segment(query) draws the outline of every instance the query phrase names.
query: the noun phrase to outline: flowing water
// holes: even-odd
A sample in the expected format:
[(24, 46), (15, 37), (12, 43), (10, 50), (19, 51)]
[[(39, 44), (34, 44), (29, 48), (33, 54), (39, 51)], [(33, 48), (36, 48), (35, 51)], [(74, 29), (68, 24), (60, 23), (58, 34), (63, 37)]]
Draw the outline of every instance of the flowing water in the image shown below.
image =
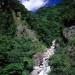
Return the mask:
[(48, 61), (50, 57), (54, 54), (55, 50), (55, 44), (56, 40), (53, 40), (52, 45), (51, 47), (46, 50), (43, 54), (43, 60), (42, 65), (36, 66), (33, 67), (33, 72), (32, 70), (31, 75), (48, 75), (48, 74), (51, 70), (51, 66), (48, 65)]

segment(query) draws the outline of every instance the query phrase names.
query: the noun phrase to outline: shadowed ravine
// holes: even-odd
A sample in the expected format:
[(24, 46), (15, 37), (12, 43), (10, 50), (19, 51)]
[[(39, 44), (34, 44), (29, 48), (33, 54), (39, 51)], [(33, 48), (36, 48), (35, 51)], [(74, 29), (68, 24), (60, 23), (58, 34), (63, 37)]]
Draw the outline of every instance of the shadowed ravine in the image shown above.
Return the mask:
[(43, 59), (42, 64), (38, 66), (34, 65), (33, 70), (31, 73), (31, 75), (49, 75), (47, 74), (51, 71), (51, 67), (48, 65), (48, 61), (50, 57), (54, 54), (55, 50), (55, 44), (56, 40), (53, 40), (52, 45), (52, 46), (43, 53)]

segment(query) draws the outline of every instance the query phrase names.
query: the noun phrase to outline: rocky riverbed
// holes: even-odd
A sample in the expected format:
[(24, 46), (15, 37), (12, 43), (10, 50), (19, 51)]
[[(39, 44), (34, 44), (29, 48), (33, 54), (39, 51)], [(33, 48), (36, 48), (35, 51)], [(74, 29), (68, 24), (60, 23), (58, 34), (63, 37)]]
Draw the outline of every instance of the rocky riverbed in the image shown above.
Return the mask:
[(52, 66), (48, 65), (48, 61), (50, 57), (54, 54), (55, 50), (55, 44), (56, 40), (53, 40), (52, 42), (52, 46), (45, 51), (42, 55), (43, 56), (42, 59), (42, 64), (38, 65), (34, 65), (33, 70), (31, 73), (31, 75), (49, 75), (47, 74), (51, 71), (51, 67)]

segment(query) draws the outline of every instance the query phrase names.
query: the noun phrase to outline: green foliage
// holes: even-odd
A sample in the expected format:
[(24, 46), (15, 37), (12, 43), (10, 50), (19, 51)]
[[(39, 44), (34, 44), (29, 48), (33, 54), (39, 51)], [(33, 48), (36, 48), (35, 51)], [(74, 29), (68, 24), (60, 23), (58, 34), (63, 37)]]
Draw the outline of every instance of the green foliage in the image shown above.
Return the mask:
[(25, 9), (23, 5), (21, 4), (19, 0), (10, 0), (9, 3), (10, 7), (15, 11), (17, 12), (18, 11), (23, 12), (21, 11), (25, 11)]
[(38, 11), (36, 13), (32, 13), (32, 11), (30, 15), (29, 13), (26, 18), (25, 18), (28, 23), (30, 28), (34, 30), (35, 30), (38, 35), (39, 40), (43, 41), (49, 48), (50, 45), (52, 40), (58, 37), (62, 37), (60, 36), (61, 34), (62, 28), (64, 27), (63, 23), (64, 19), (68, 19), (68, 20), (70, 19), (74, 19), (75, 14), (74, 16), (75, 10), (74, 12), (75, 9), (75, 7), (74, 9), (72, 2), (73, 4), (73, 0), (68, 0), (70, 1), (66, 0), (67, 1), (64, 0), (63, 2), (59, 4), (52, 7), (48, 7), (42, 8)]
[(36, 13), (32, 13), (31, 16), (32, 14), (34, 15), (29, 18), (27, 18), (27, 20), (31, 29), (35, 30), (38, 35), (38, 38), (44, 42), (47, 46), (50, 46), (51, 42), (54, 38), (56, 38), (60, 36), (61, 28), (63, 27), (62, 24), (62, 19), (60, 18), (63, 18), (59, 15), (61, 15), (61, 12), (60, 12), (62, 8), (60, 9), (56, 7), (54, 8), (55, 7), (51, 8), (44, 8), (40, 10)]
[[(75, 36), (73, 36), (68, 40), (70, 41), (66, 44), (64, 42), (64, 47), (66, 48), (62, 48), (62, 44), (60, 48), (60, 49), (56, 51), (54, 55), (50, 58), (49, 63), (51, 65), (52, 69), (52, 72), (48, 75), (75, 75), (75, 70), (74, 72), (75, 68), (74, 70), (75, 62), (75, 57), (74, 59), (75, 55), (75, 46), (74, 48), (75, 44)], [(56, 6), (59, 8), (56, 8), (60, 11), (60, 15), (57, 17), (61, 16), (60, 17), (61, 20), (59, 20), (63, 22), (64, 19), (68, 19), (67, 20), (71, 19), (75, 19), (74, 16), (75, 18), (75, 13), (74, 15), (75, 11), (75, 8), (73, 6), (73, 0), (64, 0), (64, 2)], [(68, 49), (67, 46), (65, 45), (68, 45)], [(53, 9), (54, 11), (54, 8)]]
[(71, 37), (69, 41), (70, 43), (75, 45), (75, 36)]
[[(1, 19), (0, 24), (0, 34), (9, 35), (13, 37), (15, 35), (16, 27), (16, 26), (13, 20), (11, 10), (9, 9), (10, 10), (6, 10), (6, 12), (2, 12), (2, 10), (0, 10), (0, 21)], [(10, 33), (9, 34), (9, 32), (10, 32)]]
[[(15, 35), (16, 33), (16, 25), (13, 19), (12, 10), (16, 12), (16, 11), (20, 11), (24, 14), (26, 11), (24, 7), (25, 6), (23, 6), (16, 0), (10, 0), (9, 6), (10, 6), (7, 10), (5, 7), (5, 11), (1, 9), (0, 10), (0, 75), (29, 75), (29, 72), (31, 72), (33, 67), (33, 55), (35, 52), (43, 50), (44, 47), (43, 47), (41, 43), (40, 42), (38, 46), (34, 44), (28, 36), (21, 37), (23, 38), (19, 38)], [(5, 1), (3, 1), (1, 2), (0, 0), (1, 3)]]
[[(7, 1), (7, 2), (3, 4), (8, 4), (8, 6), (6, 6), (2, 9), (0, 9), (0, 75), (30, 75), (28, 74), (32, 71), (33, 65), (33, 60), (32, 58), (35, 52), (41, 51), (42, 52), (45, 47), (44, 44), (49, 47), (53, 39), (57, 38), (57, 39), (61, 37), (60, 35), (63, 27), (63, 20), (66, 19), (74, 19), (75, 15), (75, 10), (72, 5), (72, 0), (66, 0), (62, 3), (52, 7), (48, 7), (40, 9), (38, 12), (34, 13), (31, 12), (31, 13), (27, 11), (21, 3), (17, 0), (9, 0), (9, 3), (8, 0)], [(51, 57), (49, 63), (52, 67), (52, 73), (51, 71), (50, 75), (75, 75), (75, 71), (74, 66), (75, 66), (75, 62), (74, 55), (75, 57), (75, 52), (73, 49), (69, 55), (68, 55), (65, 49), (59, 49), (52, 58)], [(15, 11), (16, 14), (18, 10), (19, 11), (20, 11), (22, 15), (21, 20), (22, 23), (29, 26), (29, 28), (30, 28), (36, 31), (37, 35), (37, 36), (39, 39), (39, 41), (43, 41), (43, 43), (37, 42), (33, 43), (31, 39), (27, 36), (21, 37), (23, 38), (18, 38), (16, 35), (16, 25), (13, 19), (12, 10)], [(72, 37), (70, 40), (71, 43), (74, 44), (75, 44), (75, 37)], [(4, 3), (4, 0), (0, 0), (0, 5), (3, 1)], [(72, 61), (71, 59), (72, 56)]]
[[(55, 55), (51, 57), (49, 63), (52, 67), (52, 73), (51, 71), (50, 75), (64, 75), (62, 74), (69, 75), (74, 75), (74, 73), (75, 72), (71, 71), (75, 69), (73, 68), (69, 57), (66, 53), (66, 50), (64, 48), (60, 49), (59, 51), (57, 51)], [(73, 72), (73, 73), (72, 74), (72, 72)]]
[(9, 64), (3, 68), (4, 75), (5, 74), (12, 75), (15, 74), (13, 75), (19, 74), (20, 75), (23, 69), (23, 65), (20, 63), (11, 63), (13, 64)]
[(22, 72), (22, 75), (29, 75), (29, 72), (25, 70)]
[(30, 69), (32, 69), (33, 65), (33, 60), (31, 58), (25, 57), (24, 56), (23, 61), (25, 66), (23, 66), (29, 70)]
[[(17, 69), (18, 74), (20, 71), (20, 74), (22, 70), (26, 70), (31, 71), (33, 67), (33, 59), (32, 61), (33, 54), (39, 50), (39, 51), (42, 50), (43, 48), (41, 50), (41, 46), (40, 49), (37, 45), (36, 47), (35, 45), (30, 39), (29, 40), (27, 36), (25, 39), (25, 37), (21, 39), (22, 38), (12, 38), (5, 36), (1, 36), (0, 39), (0, 61), (1, 59), (0, 63), (1, 67), (6, 66), (1, 70), (3, 71), (2, 74), (8, 73), (9, 71), (9, 74), (7, 75), (10, 75), (11, 72), (14, 74)], [(23, 69), (19, 71), (18, 68), (19, 70), (21, 66), (22, 68)], [(17, 67), (14, 67), (15, 65)], [(27, 61), (27, 65), (26, 63)], [(13, 69), (14, 68), (14, 71)]]

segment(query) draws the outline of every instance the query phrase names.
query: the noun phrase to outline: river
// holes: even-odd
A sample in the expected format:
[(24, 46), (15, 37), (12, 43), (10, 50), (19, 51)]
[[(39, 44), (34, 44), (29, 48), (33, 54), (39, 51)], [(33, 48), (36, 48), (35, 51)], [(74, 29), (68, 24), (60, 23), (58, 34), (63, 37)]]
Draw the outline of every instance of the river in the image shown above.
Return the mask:
[(43, 54), (43, 60), (42, 64), (38, 66), (34, 65), (33, 70), (30, 75), (48, 75), (49, 72), (51, 72), (51, 67), (48, 63), (50, 57), (54, 54), (55, 50), (55, 44), (56, 40), (54, 40), (52, 41), (52, 45), (49, 49), (48, 47), (47, 49)]

